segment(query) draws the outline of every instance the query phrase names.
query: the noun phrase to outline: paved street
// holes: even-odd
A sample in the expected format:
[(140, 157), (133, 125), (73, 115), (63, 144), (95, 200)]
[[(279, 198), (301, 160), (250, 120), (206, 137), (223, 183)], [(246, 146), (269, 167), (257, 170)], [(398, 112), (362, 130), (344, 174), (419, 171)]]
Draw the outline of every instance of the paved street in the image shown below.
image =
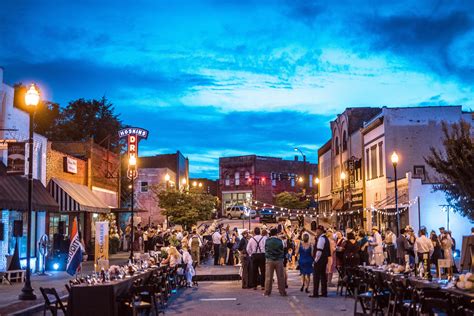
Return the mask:
[[(262, 290), (242, 289), (239, 281), (213, 282), (200, 282), (198, 288), (187, 289), (178, 296), (166, 311), (168, 315), (247, 315), (321, 315), (326, 314), (351, 315), (353, 310), (354, 301), (350, 298), (335, 297), (335, 288), (330, 288), (329, 298), (309, 298), (307, 294), (299, 291), (300, 287), (299, 273), (296, 271), (289, 271), (289, 285), (287, 297), (282, 297), (278, 294), (278, 290), (274, 288), (270, 297), (264, 297)], [(276, 287), (276, 279), (274, 284)]]

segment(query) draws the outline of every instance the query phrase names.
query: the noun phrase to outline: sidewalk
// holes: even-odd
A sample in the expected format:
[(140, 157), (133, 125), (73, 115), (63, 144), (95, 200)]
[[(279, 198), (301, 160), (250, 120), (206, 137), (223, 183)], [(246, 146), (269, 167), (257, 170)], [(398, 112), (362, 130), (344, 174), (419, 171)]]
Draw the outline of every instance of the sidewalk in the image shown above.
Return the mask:
[[(24, 283), (12, 283), (12, 285), (4, 284), (0, 286), (0, 316), (12, 314), (39, 305), (43, 305), (44, 302), (39, 287), (55, 287), (61, 297), (68, 294), (65, 285), (72, 277), (64, 271), (48, 271), (49, 276), (42, 276), (35, 274), (32, 275), (31, 280), (32, 286), (37, 299), (33, 301), (20, 301), (18, 298)], [(123, 264), (127, 262), (130, 253), (121, 252), (110, 256), (110, 264)], [(82, 268), (84, 273), (91, 273), (93, 269), (93, 261), (84, 262)]]

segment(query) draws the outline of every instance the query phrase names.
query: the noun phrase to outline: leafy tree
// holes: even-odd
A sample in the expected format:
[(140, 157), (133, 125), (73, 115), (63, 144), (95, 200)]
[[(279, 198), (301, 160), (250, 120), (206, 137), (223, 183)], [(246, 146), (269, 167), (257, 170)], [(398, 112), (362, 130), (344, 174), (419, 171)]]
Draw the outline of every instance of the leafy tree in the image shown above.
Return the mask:
[(284, 208), (295, 209), (304, 209), (308, 208), (309, 204), (309, 201), (305, 199), (305, 198), (302, 194), (298, 194), (293, 192), (289, 192), (285, 191), (280, 193), (276, 195), (275, 199), (275, 203), (276, 205)]
[(216, 197), (206, 193), (202, 193), (196, 190), (185, 191), (181, 191), (174, 188), (164, 189), (163, 186), (153, 186), (151, 189), (155, 194), (159, 207), (162, 208), (162, 214), (169, 217), (170, 222), (181, 225), (187, 229), (198, 222), (196, 221), (207, 220), (212, 218), (213, 211), (216, 207), (218, 201)]
[(62, 140), (83, 141), (93, 137), (95, 141), (100, 143), (110, 136), (110, 143), (111, 149), (118, 149), (119, 145), (118, 131), (123, 127), (122, 122), (119, 118), (119, 115), (114, 114), (114, 109), (113, 104), (108, 101), (104, 96), (99, 100), (86, 100), (82, 98), (71, 102), (61, 111), (60, 121), (58, 125), (58, 129), (57, 140)]
[(425, 160), (427, 164), (433, 168), (440, 176), (439, 178), (440, 184), (435, 186), (435, 190), (440, 190), (446, 193), (448, 202), (456, 211), (474, 221), (474, 141), (471, 135), (471, 125), (462, 119), (459, 123), (455, 123), (450, 126), (443, 122), (442, 127), (444, 138), (443, 142), (444, 150), (439, 150), (435, 148), (430, 148), (431, 154)]

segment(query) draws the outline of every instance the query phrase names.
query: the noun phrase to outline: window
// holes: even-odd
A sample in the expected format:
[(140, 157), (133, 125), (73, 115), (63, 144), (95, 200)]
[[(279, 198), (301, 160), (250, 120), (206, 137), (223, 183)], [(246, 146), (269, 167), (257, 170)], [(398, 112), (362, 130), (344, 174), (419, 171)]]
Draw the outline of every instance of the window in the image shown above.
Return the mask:
[(418, 178), (424, 180), (426, 179), (425, 172), (425, 166), (423, 165), (415, 165), (414, 167), (413, 178)]
[(141, 193), (145, 193), (148, 192), (148, 182), (142, 181), (140, 184), (140, 191)]
[(339, 153), (339, 141), (338, 137), (336, 137), (335, 142), (335, 150), (337, 156)]
[(369, 165), (370, 158), (369, 153), (369, 149), (366, 149), (365, 158), (365, 162), (366, 166), (365, 167), (366, 179), (369, 180), (370, 178), (369, 168), (370, 164)]
[(240, 174), (239, 172), (235, 172), (235, 185), (240, 185)]
[(245, 171), (245, 180), (248, 180), (250, 176), (250, 175), (249, 171)]
[(378, 148), (379, 168), (379, 176), (383, 176), (384, 174), (384, 165), (383, 148), (383, 142), (379, 142), (378, 144)]
[(342, 151), (343, 151), (347, 150), (347, 135), (345, 130), (343, 133), (342, 147)]
[(225, 182), (225, 186), (229, 186), (230, 184), (230, 179), (229, 175), (226, 175)]
[(309, 187), (312, 188), (313, 186), (313, 176), (311, 173), (309, 176)]
[(371, 170), (370, 179), (374, 179), (377, 178), (377, 145), (375, 145), (370, 148), (370, 168)]

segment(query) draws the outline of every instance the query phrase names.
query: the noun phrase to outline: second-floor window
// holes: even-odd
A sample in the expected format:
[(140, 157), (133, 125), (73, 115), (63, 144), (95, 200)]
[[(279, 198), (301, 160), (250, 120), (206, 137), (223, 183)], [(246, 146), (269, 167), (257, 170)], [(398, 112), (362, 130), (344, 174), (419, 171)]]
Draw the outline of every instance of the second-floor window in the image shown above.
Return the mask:
[(230, 184), (230, 179), (229, 175), (226, 175), (225, 182), (225, 186), (229, 186)]
[(235, 172), (235, 185), (240, 185), (240, 174), (239, 172)]
[(143, 180), (140, 184), (140, 192), (144, 193), (148, 192), (148, 182), (145, 182)]

